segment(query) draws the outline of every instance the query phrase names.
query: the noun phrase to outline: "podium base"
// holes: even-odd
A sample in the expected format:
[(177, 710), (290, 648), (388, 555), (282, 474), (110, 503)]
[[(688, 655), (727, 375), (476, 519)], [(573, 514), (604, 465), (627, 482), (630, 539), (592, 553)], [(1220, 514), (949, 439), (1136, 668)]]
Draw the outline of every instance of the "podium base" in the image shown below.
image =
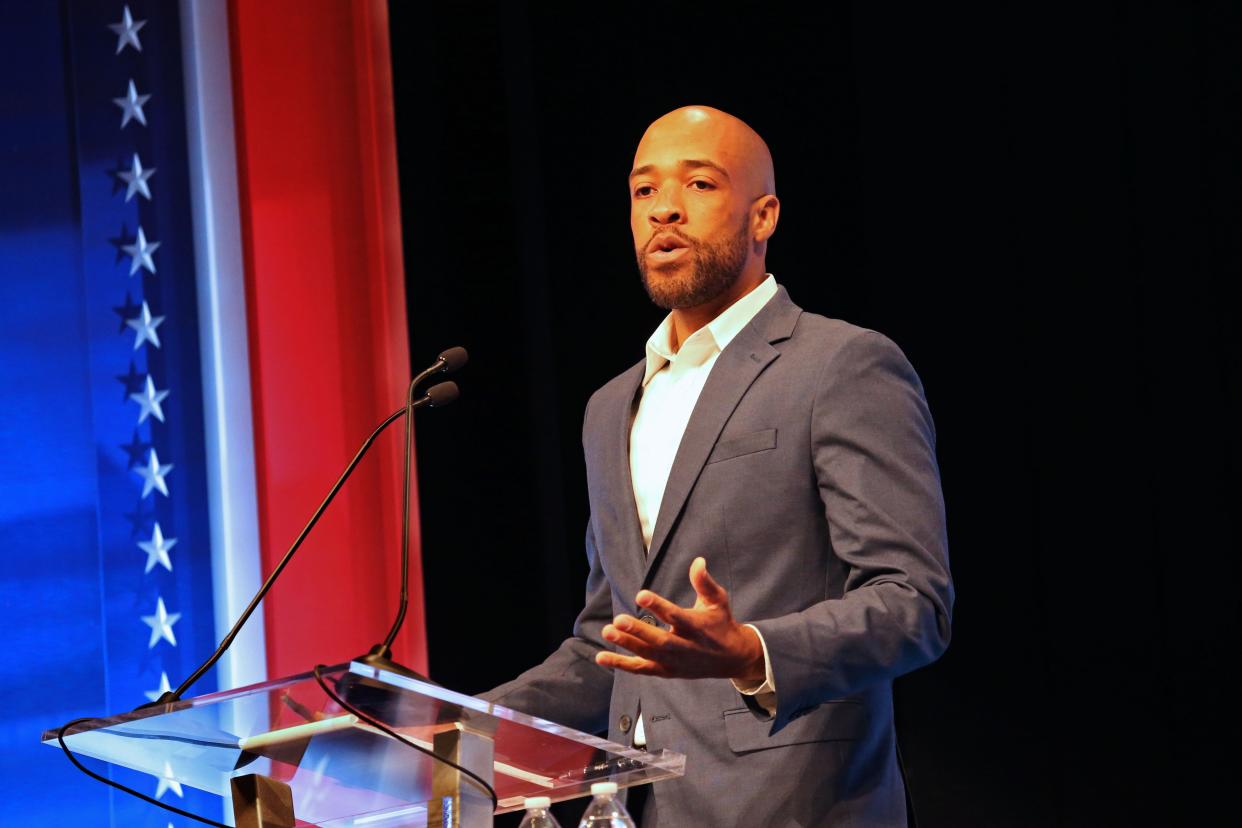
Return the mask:
[(272, 778), (256, 774), (249, 774), (231, 779), (231, 785), (234, 817), (237, 828), (296, 828), (291, 788), (288, 785)]
[(353, 659), (353, 661), (430, 684), (437, 684), (429, 678), (393, 660), (391, 650), (383, 644), (377, 644), (366, 654)]
[[(393, 694), (391, 685), (375, 679), (347, 672), (338, 679), (334, 688), (342, 699), (365, 714), (393, 726), (405, 725), (408, 717), (402, 713), (403, 701), (401, 694)], [(366, 654), (353, 660), (358, 663), (374, 668), (431, 684), (437, 684), (425, 676), (392, 660), (390, 650), (380, 643)]]

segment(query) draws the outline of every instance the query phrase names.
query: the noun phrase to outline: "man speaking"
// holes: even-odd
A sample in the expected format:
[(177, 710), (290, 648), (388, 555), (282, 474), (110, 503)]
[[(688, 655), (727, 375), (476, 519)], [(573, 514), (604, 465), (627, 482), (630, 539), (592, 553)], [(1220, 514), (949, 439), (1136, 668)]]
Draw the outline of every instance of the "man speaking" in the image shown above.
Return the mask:
[[(671, 311), (647, 342), (645, 358), (594, 393), (586, 408), (583, 437), (591, 512), (585, 544), (590, 567), (584, 607), (569, 637), (546, 661), (482, 696), (500, 704), (640, 747), (686, 753), (686, 775), (643, 792), (641, 826), (898, 826), (906, 824), (904, 790), (895, 753), (891, 680), (939, 657), (949, 642), (953, 597), (933, 423), (918, 376), (897, 346), (883, 334), (801, 310), (765, 268), (766, 251), (780, 214), (770, 153), (762, 139), (741, 120), (708, 106), (678, 108), (651, 124), (639, 142), (629, 180), (632, 230), (639, 271), (652, 302)], [(823, 278), (808, 262), (802, 278)]]

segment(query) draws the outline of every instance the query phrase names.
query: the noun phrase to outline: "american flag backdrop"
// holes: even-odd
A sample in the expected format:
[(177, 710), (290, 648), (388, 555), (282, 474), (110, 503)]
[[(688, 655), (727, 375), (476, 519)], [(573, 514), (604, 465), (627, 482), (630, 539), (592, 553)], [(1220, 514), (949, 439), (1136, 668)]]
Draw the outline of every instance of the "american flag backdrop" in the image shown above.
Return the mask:
[[(162, 826), (185, 822), (97, 786), (78, 785), (64, 759), (37, 743), (49, 707), (69, 716), (127, 709), (175, 684), (215, 647), (204, 447), (204, 417), (178, 10), (174, 3), (5, 3), (9, 29), (23, 34), (5, 48), (6, 77), (24, 87), (5, 112), (4, 275), (4, 475), (0, 522), (8, 566), (0, 588), (7, 639), (0, 821), (15, 825), (55, 824), (71, 791), (74, 822), (86, 825)], [(168, 781), (117, 770), (113, 778), (167, 801), (219, 814), (218, 800)], [(216, 676), (210, 674), (196, 692), (213, 690)], [(32, 789), (31, 764), (43, 772)]]
[[(0, 589), (0, 825), (175, 826), (195, 824), (87, 780), (38, 737), (72, 717), (123, 713), (181, 682), (208, 654), (374, 423), (400, 403), (409, 372), (384, 3), (367, 0), (304, 4), (283, 0), (254, 4), (211, 0), (0, 0), (6, 43), (0, 54), (4, 83), (0, 155), (0, 530), (5, 566)], [(395, 611), (398, 443), (381, 446), (352, 484), (363, 510), (343, 509), (324, 523), (227, 657), (189, 692), (194, 696), (346, 659), (378, 641)], [(228, 810), (219, 798), (166, 779), (108, 768), (111, 778), (175, 805), (219, 820)], [(424, 670), (420, 572), (416, 559), (411, 581), (415, 601), (397, 656)], [(336, 212), (325, 233), (302, 231), (325, 204)], [(333, 251), (359, 263), (357, 272), (333, 266)]]

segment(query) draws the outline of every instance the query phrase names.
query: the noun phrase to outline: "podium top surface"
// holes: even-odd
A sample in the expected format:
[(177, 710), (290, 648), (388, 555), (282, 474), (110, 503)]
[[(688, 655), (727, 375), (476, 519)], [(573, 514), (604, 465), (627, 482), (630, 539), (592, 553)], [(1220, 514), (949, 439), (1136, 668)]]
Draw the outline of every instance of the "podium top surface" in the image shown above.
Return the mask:
[[(227, 797), (232, 777), (257, 773), (289, 784), (299, 820), (322, 826), (376, 826), (417, 824), (417, 811), (432, 798), (433, 775), (442, 763), (394, 738), (339, 706), (309, 673), (85, 722), (66, 732), (66, 743), (73, 752)], [(556, 801), (588, 794), (592, 782), (613, 781), (624, 787), (683, 775), (685, 756), (668, 751), (649, 752), (637, 750), (400, 674), (356, 662), (321, 670), (322, 680), (350, 705), (429, 751), (437, 735), (457, 730), (493, 741), (494, 781), (500, 812), (520, 809), (525, 796), (548, 796)], [(43, 743), (58, 747), (56, 730), (44, 732)]]

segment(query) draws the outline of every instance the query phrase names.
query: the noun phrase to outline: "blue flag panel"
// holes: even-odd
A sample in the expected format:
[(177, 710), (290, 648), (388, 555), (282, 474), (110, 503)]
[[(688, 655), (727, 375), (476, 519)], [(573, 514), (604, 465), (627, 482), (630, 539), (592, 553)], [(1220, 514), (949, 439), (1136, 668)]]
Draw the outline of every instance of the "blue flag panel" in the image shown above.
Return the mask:
[[(6, 85), (3, 128), (4, 189), (0, 204), (0, 383), (5, 395), (0, 430), (0, 538), (7, 565), (0, 587), (0, 619), (4, 633), (0, 750), (0, 825), (180, 826), (192, 823), (118, 794), (78, 774), (57, 752), (39, 744), (40, 732), (73, 717), (127, 711), (180, 680), (214, 648), (200, 360), (177, 3), (134, 2), (5, 3), (6, 46), (0, 55)], [(220, 799), (147, 776), (118, 770), (113, 778), (165, 801), (218, 819)], [(192, 693), (214, 690), (210, 673)]]

